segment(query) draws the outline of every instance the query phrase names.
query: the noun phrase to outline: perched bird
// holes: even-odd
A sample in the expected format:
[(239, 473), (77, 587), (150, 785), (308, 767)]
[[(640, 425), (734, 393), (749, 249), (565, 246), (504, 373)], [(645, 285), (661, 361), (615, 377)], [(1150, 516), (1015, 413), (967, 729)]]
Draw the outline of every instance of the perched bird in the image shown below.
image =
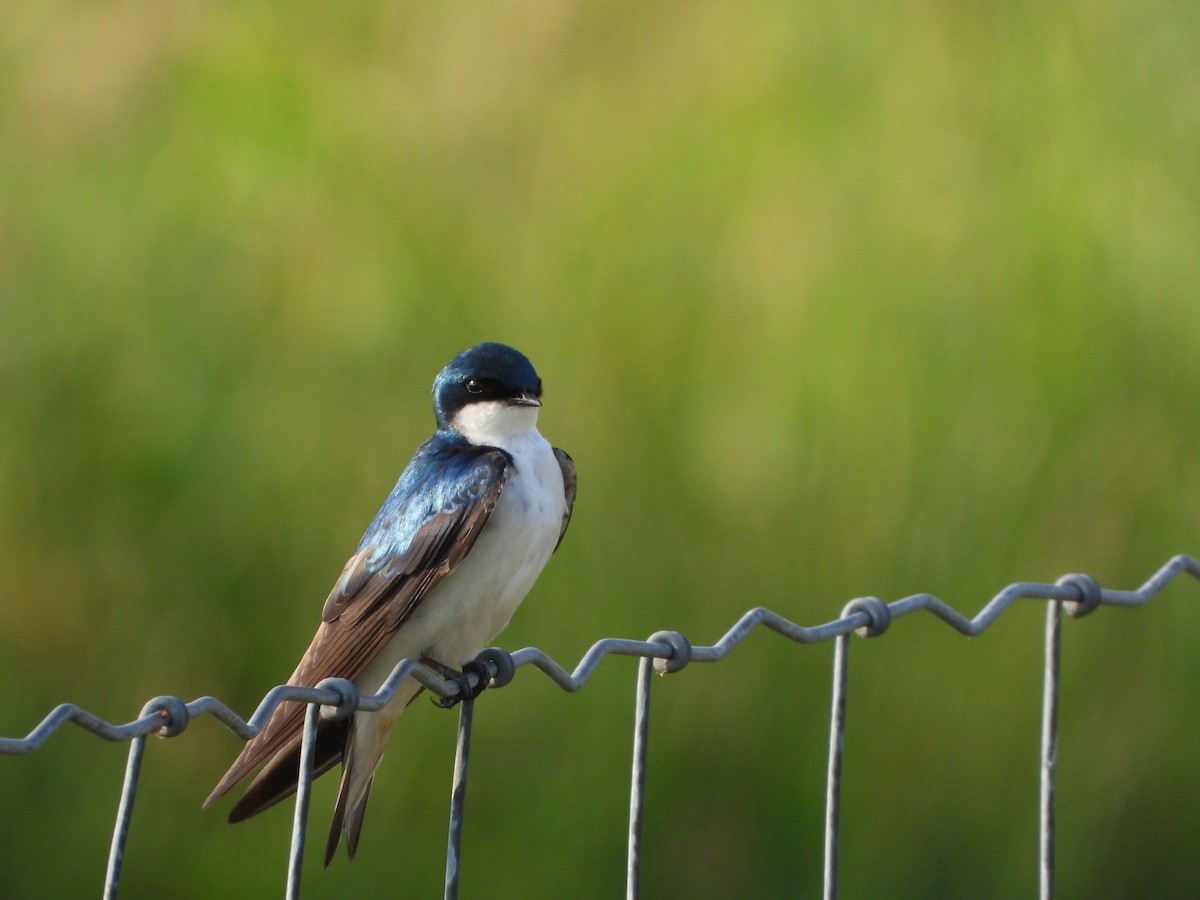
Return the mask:
[[(437, 376), (432, 387), (437, 430), (417, 451), (372, 521), (327, 598), (316, 634), (288, 683), (310, 687), (333, 675), (353, 680), (362, 695), (374, 694), (401, 659), (425, 659), (445, 669), (466, 665), (507, 623), (560, 542), (571, 516), (577, 483), (572, 458), (546, 441), (536, 428), (543, 386), (530, 361), (516, 349), (497, 343), (482, 343), (459, 354)], [(342, 761), (343, 770), (324, 861), (330, 863), (344, 833), (349, 858), (356, 854), (371, 782), (388, 738), (404, 709), (422, 689), (416, 681), (407, 678), (388, 705), (378, 712), (360, 712), (345, 720), (319, 720), (313, 770), (318, 776)], [(296, 791), (304, 707), (288, 702), (277, 708), (260, 733), (249, 742), (205, 802), (205, 809), (266, 760), (270, 760), (231, 809), (229, 822), (246, 820)]]

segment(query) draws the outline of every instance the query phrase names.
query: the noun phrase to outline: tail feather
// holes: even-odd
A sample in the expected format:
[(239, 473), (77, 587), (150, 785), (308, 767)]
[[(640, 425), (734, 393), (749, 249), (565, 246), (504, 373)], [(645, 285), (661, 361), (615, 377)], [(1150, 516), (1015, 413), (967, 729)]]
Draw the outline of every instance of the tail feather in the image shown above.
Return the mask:
[(326, 843), (324, 865), (328, 867), (335, 855), (344, 832), (346, 837), (347, 857), (352, 860), (356, 854), (370, 790), (373, 783), (373, 773), (361, 792), (361, 796), (351, 805), (348, 782), (345, 772), (339, 788), (332, 821)]
[(362, 790), (361, 798), (348, 810), (348, 815), (344, 823), (347, 845), (347, 854), (349, 859), (353, 859), (356, 854), (370, 792), (373, 781), (373, 775)]
[[(250, 818), (293, 795), (297, 789), (301, 748), (301, 740), (298, 735), (294, 740), (277, 752), (258, 774), (230, 810), (228, 821), (234, 823)], [(322, 775), (342, 760), (348, 737), (351, 731), (351, 719), (330, 721), (323, 720), (318, 723), (313, 762), (313, 778)]]
[[(359, 714), (344, 720), (318, 720), (312, 777), (321, 776), (339, 762), (343, 762), (343, 772), (326, 846), (325, 865), (329, 865), (345, 834), (348, 858), (354, 859), (360, 838), (366, 807), (376, 768), (382, 756), (387, 739), (401, 714), (423, 689), (418, 682), (406, 682), (385, 710)], [(205, 809), (247, 775), (262, 759), (264, 745), (274, 750), (268, 761), (232, 807), (228, 818), (231, 823), (243, 821), (293, 795), (297, 789), (301, 743), (300, 733), (285, 739), (274, 717), (261, 734), (250, 742), (205, 802)]]
[(347, 739), (343, 760), (343, 770), (332, 820), (326, 843), (325, 866), (330, 865), (344, 833), (348, 858), (353, 859), (357, 850), (367, 803), (376, 768), (382, 757), (383, 748), (396, 719), (389, 716), (389, 720), (366, 719), (351, 730)]

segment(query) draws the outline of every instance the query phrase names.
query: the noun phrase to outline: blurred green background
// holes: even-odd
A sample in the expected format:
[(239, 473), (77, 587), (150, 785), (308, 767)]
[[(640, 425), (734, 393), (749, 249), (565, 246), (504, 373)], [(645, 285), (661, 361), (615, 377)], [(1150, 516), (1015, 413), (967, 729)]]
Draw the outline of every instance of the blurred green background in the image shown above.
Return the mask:
[[(451, 355), (484, 338), (513, 343), (532, 357), (548, 388), (541, 430), (578, 462), (580, 497), (568, 539), (499, 643), (541, 647), (570, 667), (595, 639), (673, 629), (710, 644), (752, 605), (813, 625), (833, 618), (850, 597), (932, 591), (971, 616), (1003, 585), (1084, 570), (1109, 587), (1134, 588), (1173, 553), (1200, 553), (1200, 6), (1188, 2), (816, 3), (200, 4), (118, 0), (4, 5), (0, 79), (0, 735), (20, 736), (63, 700), (126, 722), (155, 694), (216, 695), (247, 714), (307, 646), (328, 587), (415, 446), (430, 433), (429, 382)], [(1042, 604), (1021, 603), (983, 636), (968, 641), (927, 616), (901, 619), (882, 640), (852, 644), (841, 868), (843, 897), (1030, 897), (1035, 891)], [(727, 659), (654, 683), (643, 895), (717, 898), (818, 895), (831, 645), (801, 647), (761, 630)], [(1062, 897), (1189, 897), (1198, 883), (1200, 586), (1186, 577), (1144, 610), (1107, 610), (1065, 625), (1059, 805), (1059, 883)], [(622, 894), (635, 661), (611, 659), (578, 695), (564, 694), (531, 669), (478, 704), (462, 897), (609, 898)], [(283, 889), (291, 810), (286, 805), (235, 829), (198, 806), (240, 744), (210, 718), (148, 746), (122, 897), (278, 896)], [(31, 757), (0, 759), (0, 893), (7, 897), (90, 896), (99, 889), (127, 749), (68, 726)], [(455, 717), (418, 703), (381, 766), (358, 860), (318, 866), (335, 784), (317, 783), (304, 895), (440, 897)]]

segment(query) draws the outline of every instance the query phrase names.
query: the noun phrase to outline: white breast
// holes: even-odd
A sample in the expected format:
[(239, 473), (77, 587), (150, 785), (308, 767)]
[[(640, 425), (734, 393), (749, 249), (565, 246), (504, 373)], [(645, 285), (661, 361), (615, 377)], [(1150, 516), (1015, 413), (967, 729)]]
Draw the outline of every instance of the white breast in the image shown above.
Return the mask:
[(559, 538), (566, 507), (561, 469), (549, 443), (532, 426), (519, 434), (505, 436), (491, 444), (507, 451), (512, 458), (498, 503), (467, 557), (448, 575), (434, 587), (375, 660), (364, 671), (358, 680), (361, 691), (374, 692), (400, 659), (427, 656), (457, 668), (478, 654), (506, 625), (551, 556)]

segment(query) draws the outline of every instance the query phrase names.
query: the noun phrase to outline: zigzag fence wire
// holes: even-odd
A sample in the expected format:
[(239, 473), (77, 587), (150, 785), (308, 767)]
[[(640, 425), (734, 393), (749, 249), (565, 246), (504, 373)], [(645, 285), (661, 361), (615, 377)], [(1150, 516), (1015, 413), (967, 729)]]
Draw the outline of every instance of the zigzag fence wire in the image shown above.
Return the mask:
[[(1135, 591), (1106, 590), (1088, 575), (1065, 575), (1054, 584), (1014, 583), (998, 593), (970, 620), (931, 594), (915, 594), (890, 603), (869, 596), (851, 601), (836, 620), (813, 627), (800, 626), (765, 608), (750, 609), (712, 646), (694, 646), (680, 632), (660, 631), (644, 641), (605, 638), (593, 644), (571, 673), (537, 647), (509, 653), (498, 649), (485, 650), (478, 659), (487, 666), (492, 688), (509, 684), (520, 666), (534, 666), (567, 692), (579, 691), (605, 656), (619, 655), (640, 657), (637, 679), (627, 863), (627, 899), (638, 899), (651, 674), (677, 673), (691, 662), (720, 662), (760, 624), (800, 644), (835, 641), (825, 824), (824, 898), (836, 898), (841, 769), (847, 706), (847, 668), (851, 633), (873, 638), (884, 633), (895, 619), (924, 609), (964, 635), (979, 635), (1018, 599), (1047, 600), (1042, 729), (1039, 851), (1040, 897), (1049, 900), (1054, 891), (1054, 797), (1062, 610), (1077, 618), (1103, 606), (1139, 606), (1147, 603), (1185, 571), (1200, 581), (1200, 560), (1182, 554), (1172, 558)], [(285, 897), (299, 898), (302, 859), (312, 778), (312, 751), (319, 716), (342, 717), (383, 708), (406, 678), (413, 678), (441, 698), (456, 699), (461, 687), (413, 660), (403, 660), (375, 695), (360, 696), (352, 682), (328, 678), (313, 689), (282, 685), (270, 690), (247, 721), (212, 696), (187, 703), (172, 696), (149, 700), (135, 721), (116, 726), (77, 706), (62, 703), (24, 738), (0, 738), (0, 754), (23, 755), (39, 749), (64, 723), (72, 722), (107, 740), (131, 742), (104, 884), (104, 898), (117, 897), (123, 851), (131, 820), (146, 736), (176, 737), (197, 716), (211, 715), (244, 740), (257, 734), (280, 702), (308, 703), (304, 727), (299, 788), (297, 792)], [(474, 700), (461, 701), (452, 787), (445, 890), (447, 900), (457, 898), (466, 783)], [(468, 686), (477, 687), (478, 675), (468, 674)]]

